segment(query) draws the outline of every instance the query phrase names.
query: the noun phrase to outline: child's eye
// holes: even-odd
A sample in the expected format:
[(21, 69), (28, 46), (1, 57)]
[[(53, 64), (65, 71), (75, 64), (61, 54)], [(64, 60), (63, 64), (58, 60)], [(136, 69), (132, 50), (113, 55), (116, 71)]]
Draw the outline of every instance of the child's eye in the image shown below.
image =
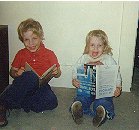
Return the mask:
[(33, 39), (35, 40), (39, 38), (35, 37)]
[(29, 41), (27, 40), (29, 39), (24, 39), (25, 42)]
[(99, 47), (102, 47), (104, 45), (100, 44)]

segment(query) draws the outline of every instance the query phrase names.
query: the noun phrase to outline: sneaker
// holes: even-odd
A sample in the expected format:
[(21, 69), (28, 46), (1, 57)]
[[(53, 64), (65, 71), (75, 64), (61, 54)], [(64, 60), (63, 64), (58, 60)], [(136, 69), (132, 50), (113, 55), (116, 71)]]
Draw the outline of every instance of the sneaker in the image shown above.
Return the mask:
[(0, 105), (0, 127), (3, 127), (7, 125), (8, 123), (6, 116), (6, 108), (2, 105)]
[(83, 121), (83, 114), (82, 103), (80, 101), (76, 101), (72, 104), (71, 109), (71, 111), (73, 119), (74, 120), (76, 124), (81, 124)]
[(96, 115), (93, 119), (93, 124), (95, 127), (99, 127), (103, 122), (105, 118), (106, 114), (105, 109), (104, 107), (100, 105), (100, 106), (97, 107), (96, 111)]

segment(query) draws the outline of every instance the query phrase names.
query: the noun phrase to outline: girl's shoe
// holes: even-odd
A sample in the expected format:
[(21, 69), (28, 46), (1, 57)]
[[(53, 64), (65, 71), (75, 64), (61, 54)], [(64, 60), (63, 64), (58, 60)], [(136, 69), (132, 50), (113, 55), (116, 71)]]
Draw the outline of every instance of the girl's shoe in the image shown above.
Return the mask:
[(5, 107), (3, 106), (5, 105), (0, 105), (0, 127), (3, 127), (7, 125), (8, 123), (6, 116), (6, 111), (7, 111)]
[(95, 127), (99, 127), (103, 122), (106, 116), (106, 112), (104, 107), (100, 105), (100, 106), (97, 107), (96, 111), (96, 115), (93, 119), (93, 124)]
[(74, 120), (76, 124), (81, 124), (83, 121), (83, 114), (82, 103), (80, 101), (76, 101), (72, 104), (71, 109), (71, 111), (73, 119)]

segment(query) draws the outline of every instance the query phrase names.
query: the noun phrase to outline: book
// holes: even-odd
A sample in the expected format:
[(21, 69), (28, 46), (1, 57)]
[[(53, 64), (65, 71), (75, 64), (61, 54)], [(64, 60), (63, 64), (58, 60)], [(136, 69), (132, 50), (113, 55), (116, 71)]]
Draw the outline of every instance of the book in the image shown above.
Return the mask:
[(26, 62), (25, 67), (25, 71), (32, 71), (38, 76), (39, 80), (39, 86), (45, 85), (44, 84), (49, 82), (53, 77), (52, 73), (56, 66), (56, 64), (53, 65), (47, 70), (41, 75), (43, 76), (39, 76), (33, 68)]
[(95, 65), (86, 64), (78, 66), (77, 71), (77, 78), (80, 82), (80, 86), (77, 90), (77, 95), (82, 95), (87, 97), (91, 97), (91, 96), (95, 97), (95, 99), (103, 98), (106, 97), (110, 97), (114, 96), (114, 92), (116, 88), (116, 83), (117, 79), (118, 71), (119, 66), (117, 65)]

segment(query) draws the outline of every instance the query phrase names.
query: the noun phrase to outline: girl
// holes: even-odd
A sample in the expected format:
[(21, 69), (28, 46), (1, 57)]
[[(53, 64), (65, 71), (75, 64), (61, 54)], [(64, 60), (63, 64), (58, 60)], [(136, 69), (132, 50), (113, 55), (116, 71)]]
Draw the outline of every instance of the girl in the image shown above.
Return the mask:
[[(114, 59), (112, 58), (112, 54), (111, 50), (112, 50), (108, 43), (108, 38), (105, 32), (101, 30), (93, 30), (88, 33), (86, 37), (86, 44), (83, 55), (80, 57), (75, 66), (73, 70), (72, 85), (78, 88), (80, 87), (80, 83), (77, 79), (77, 68), (78, 64), (83, 64), (102, 65), (116, 65), (116, 63)], [(83, 114), (85, 114), (89, 115), (93, 117), (93, 125), (98, 127), (99, 126), (101, 125), (104, 120), (104, 119), (108, 118), (109, 119), (113, 119), (115, 115), (114, 110), (113, 97), (107, 97), (99, 99), (96, 99), (92, 97), (86, 97), (82, 95), (79, 95), (77, 94), (71, 107), (72, 116), (74, 120), (77, 124), (81, 123)], [(118, 72), (116, 89), (114, 92), (114, 96), (117, 97), (121, 94), (122, 87), (121, 84), (121, 76)], [(92, 104), (93, 101), (93, 112), (90, 108), (91, 103)]]

